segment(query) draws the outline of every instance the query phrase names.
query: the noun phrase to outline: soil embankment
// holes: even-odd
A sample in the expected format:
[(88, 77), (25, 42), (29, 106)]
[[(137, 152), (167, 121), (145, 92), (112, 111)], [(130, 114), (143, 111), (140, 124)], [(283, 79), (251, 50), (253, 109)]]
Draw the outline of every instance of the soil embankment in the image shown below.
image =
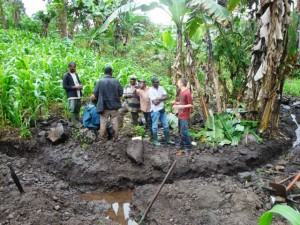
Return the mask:
[[(281, 134), (279, 138), (266, 140), (262, 143), (251, 142), (234, 147), (213, 147), (203, 144), (194, 148), (191, 156), (176, 156), (174, 146), (165, 145), (161, 148), (154, 148), (150, 142), (144, 142), (144, 162), (140, 165), (133, 162), (126, 154), (126, 147), (132, 144), (129, 138), (121, 138), (120, 142), (116, 143), (109, 141), (104, 144), (97, 142), (86, 144), (83, 132), (71, 130), (65, 123), (54, 118), (46, 121), (40, 121), (37, 128), (33, 128), (33, 137), (25, 141), (16, 137), (13, 133), (1, 134), (0, 147), (0, 224), (114, 224), (114, 222), (105, 219), (105, 212), (111, 205), (104, 201), (94, 201), (88, 202), (79, 197), (78, 192), (98, 191), (103, 192), (129, 189), (133, 189), (132, 214), (136, 220), (141, 216), (143, 211), (174, 160), (178, 160), (176, 167), (170, 177), (146, 219), (146, 224), (257, 224), (258, 218), (263, 212), (271, 207), (270, 201), (261, 187), (266, 184), (268, 179), (283, 178), (299, 170), (298, 157), (299, 149), (295, 148), (293, 152), (287, 153), (294, 140), (296, 126), (291, 117), (291, 113), (295, 114), (297, 121), (300, 122), (299, 106), (296, 100), (290, 100), (289, 105), (282, 108), (280, 129)], [(64, 125), (67, 141), (54, 145), (45, 138), (47, 132), (60, 121)], [(19, 195), (6, 164), (11, 161), (27, 193)], [(275, 170), (276, 165), (281, 165), (283, 169), (279, 171)]]

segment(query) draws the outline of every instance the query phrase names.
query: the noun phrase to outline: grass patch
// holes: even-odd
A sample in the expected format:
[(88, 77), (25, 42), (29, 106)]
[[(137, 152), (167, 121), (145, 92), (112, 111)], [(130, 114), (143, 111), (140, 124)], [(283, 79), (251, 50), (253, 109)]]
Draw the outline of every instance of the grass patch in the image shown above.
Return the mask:
[(284, 94), (293, 95), (291, 96), (296, 96), (300, 97), (300, 79), (287, 79), (284, 85), (284, 91), (283, 89)]

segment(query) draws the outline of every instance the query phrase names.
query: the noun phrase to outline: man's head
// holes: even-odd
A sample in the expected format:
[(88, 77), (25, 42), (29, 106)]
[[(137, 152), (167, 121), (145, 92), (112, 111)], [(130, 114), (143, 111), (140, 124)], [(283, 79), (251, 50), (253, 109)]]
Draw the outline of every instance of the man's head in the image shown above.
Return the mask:
[(104, 74), (106, 75), (110, 75), (111, 77), (113, 72), (112, 68), (108, 66), (109, 67), (105, 67)]
[(157, 77), (153, 77), (151, 80), (152, 84), (153, 87), (158, 88), (159, 84), (159, 81)]
[(140, 79), (139, 78), (138, 83), (139, 88), (143, 89), (147, 86), (146, 85), (145, 79)]
[(69, 62), (68, 67), (70, 73), (75, 73), (76, 71), (76, 64), (73, 62)]
[(187, 80), (184, 78), (182, 78), (178, 80), (177, 85), (180, 90), (182, 87), (186, 87), (187, 85)]
[(130, 83), (131, 85), (135, 85), (136, 83), (136, 76), (135, 75), (131, 75), (130, 78)]
[(98, 103), (97, 102), (97, 99), (93, 93), (90, 97), (91, 102), (94, 104)]

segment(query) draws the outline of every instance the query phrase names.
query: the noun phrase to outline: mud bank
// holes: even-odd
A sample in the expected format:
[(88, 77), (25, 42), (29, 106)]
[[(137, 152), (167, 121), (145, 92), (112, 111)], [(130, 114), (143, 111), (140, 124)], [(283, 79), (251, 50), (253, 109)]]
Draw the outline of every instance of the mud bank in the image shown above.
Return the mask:
[[(69, 128), (66, 122), (52, 118), (46, 121), (39, 121), (38, 127), (32, 129), (33, 138), (24, 141), (12, 133), (1, 134), (0, 149), (0, 224), (117, 224), (105, 218), (105, 213), (111, 206), (107, 201), (101, 200), (87, 202), (77, 193), (96, 192), (105, 192), (118, 190), (133, 189), (132, 214), (134, 218), (138, 220), (173, 161), (177, 159), (177, 165), (166, 184), (146, 219), (145, 224), (249, 224), (256, 224), (260, 215), (271, 207), (269, 199), (261, 188), (269, 179), (283, 178), (300, 169), (297, 159), (299, 150), (297, 146), (292, 153), (288, 151), (294, 142), (296, 125), (289, 114), (294, 113), (298, 122), (300, 122), (299, 111), (293, 101), (289, 101), (290, 107), (282, 107), (280, 128), (281, 135), (276, 139), (266, 140), (262, 143), (251, 142), (234, 147), (211, 147), (205, 144), (201, 144), (193, 149), (192, 153), (189, 157), (176, 155), (176, 146), (163, 145), (161, 149), (153, 147), (151, 143), (144, 141), (144, 160), (142, 164), (137, 164), (129, 158), (125, 149), (132, 144), (130, 138), (121, 138), (120, 142), (115, 143), (109, 141), (104, 144), (97, 142), (86, 144), (83, 140), (80, 133)], [(45, 138), (52, 127), (59, 122), (64, 126), (67, 139), (61, 143), (54, 145)], [(6, 162), (12, 162), (27, 193), (20, 195), (10, 175)], [(251, 179), (241, 180), (239, 173), (247, 171), (251, 172)], [(284, 160), (284, 170), (280, 172), (274, 169), (279, 162)], [(271, 169), (275, 173), (258, 173), (258, 168), (263, 171)]]

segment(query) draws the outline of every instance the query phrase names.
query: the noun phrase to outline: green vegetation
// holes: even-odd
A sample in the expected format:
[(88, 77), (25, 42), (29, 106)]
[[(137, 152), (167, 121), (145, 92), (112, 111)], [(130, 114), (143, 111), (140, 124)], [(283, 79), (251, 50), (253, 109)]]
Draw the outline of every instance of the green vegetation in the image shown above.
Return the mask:
[(284, 93), (287, 94), (300, 97), (300, 79), (298, 78), (294, 79), (287, 79), (284, 85)]
[(300, 213), (295, 210), (292, 208), (286, 205), (275, 205), (272, 209), (267, 212), (266, 212), (261, 216), (259, 221), (259, 225), (270, 225), (272, 222), (272, 220), (274, 213), (278, 214), (285, 218), (287, 220), (293, 225), (300, 225)]
[(237, 118), (233, 115), (222, 113), (224, 114), (218, 114), (214, 115), (210, 110), (210, 116), (206, 122), (205, 129), (201, 130), (198, 134), (195, 135), (195, 138), (200, 138), (202, 141), (219, 145), (232, 144), (230, 145), (236, 146), (241, 141), (242, 137), (251, 134), (255, 136), (257, 141), (263, 140), (256, 134), (255, 130), (257, 127), (258, 121), (249, 121)]
[[(288, 5), (277, 6), (280, 13), (269, 17), (281, 15), (284, 21), (292, 21), (287, 30), (283, 25), (275, 30), (281, 40), (268, 46), (256, 33), (260, 30), (255, 15), (258, 5), (252, 1), (170, 0), (145, 1), (139, 0), (124, 0), (120, 1), (104, 0), (49, 0), (45, 11), (36, 12), (31, 19), (26, 15), (22, 0), (0, 0), (1, 23), (0, 28), (0, 93), (0, 126), (10, 126), (19, 127), (23, 136), (30, 136), (29, 126), (34, 126), (38, 118), (48, 118), (54, 111), (67, 108), (65, 92), (62, 88), (61, 76), (66, 72), (68, 62), (75, 61), (83, 86), (84, 99), (91, 94), (97, 80), (103, 76), (103, 70), (106, 65), (111, 65), (114, 70), (114, 76), (119, 79), (123, 86), (129, 81), (128, 76), (132, 74), (150, 81), (152, 75), (157, 75), (172, 100), (175, 96), (175, 83), (181, 77), (185, 77), (194, 88), (195, 111), (207, 122), (204, 131), (194, 130), (194, 136), (214, 144), (229, 144), (236, 145), (241, 139), (242, 135), (255, 134), (255, 127), (259, 126), (258, 132), (262, 133), (273, 127), (267, 133), (276, 135), (278, 130), (279, 107), (277, 105), (285, 79), (284, 93), (300, 96), (298, 69), (299, 59), (297, 54), (297, 27), (299, 16), (290, 10)], [(258, 114), (258, 122), (240, 121), (230, 115), (224, 115), (227, 103), (243, 104), (247, 110), (256, 110)], [(172, 24), (166, 26), (153, 24), (144, 13), (155, 8), (161, 8), (171, 16)], [(219, 115), (210, 117), (209, 110), (217, 111)], [(171, 126), (176, 127), (176, 118), (170, 121)], [(166, 111), (171, 112), (171, 106), (166, 103)], [(267, 37), (275, 32), (268, 30)], [(265, 57), (277, 58), (270, 61)], [(275, 17), (269, 21), (277, 21)], [(279, 63), (271, 64), (274, 60)], [(274, 45), (275, 49), (268, 49)], [(272, 36), (267, 40), (273, 40)]]
[(145, 128), (142, 126), (135, 126), (134, 129), (135, 133), (136, 131), (137, 136), (145, 137), (146, 133)]
[[(106, 65), (111, 65), (114, 70), (114, 76), (118, 78), (123, 86), (129, 81), (129, 75), (134, 74), (147, 80), (151, 80), (152, 74), (137, 65), (129, 59), (114, 58), (102, 57), (93, 51), (82, 48), (77, 48), (75, 44), (70, 40), (66, 39), (62, 41), (55, 39), (45, 38), (41, 38), (37, 35), (26, 31), (4, 30), (0, 30), (0, 58), (1, 56), (0, 69), (1, 74), (0, 81), (1, 95), (0, 108), (1, 112), (0, 119), (2, 126), (17, 126), (25, 128), (40, 117), (50, 114), (51, 109), (55, 108), (55, 105), (63, 103), (65, 109), (66, 107), (65, 92), (62, 87), (62, 76), (67, 70), (67, 63), (74, 60), (77, 64), (77, 71), (84, 86), (84, 96), (88, 97), (93, 91), (96, 81), (104, 75), (103, 70)], [(161, 84), (166, 86), (172, 99), (172, 93), (168, 77), (161, 80)], [(29, 135), (24, 129), (24, 134)]]

